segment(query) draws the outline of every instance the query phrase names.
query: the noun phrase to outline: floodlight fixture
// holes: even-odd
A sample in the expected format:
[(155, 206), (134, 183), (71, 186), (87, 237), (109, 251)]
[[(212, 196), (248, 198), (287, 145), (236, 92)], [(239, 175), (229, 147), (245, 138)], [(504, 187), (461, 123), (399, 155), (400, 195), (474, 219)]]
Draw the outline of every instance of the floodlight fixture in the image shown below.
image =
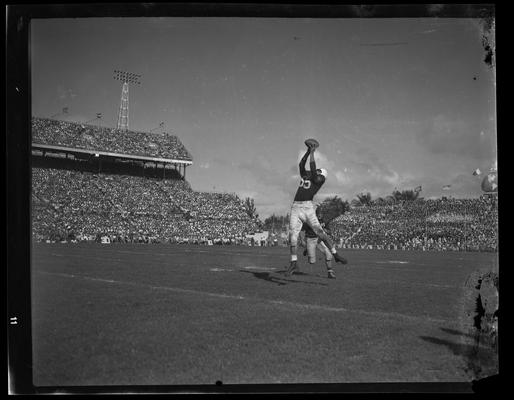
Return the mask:
[(125, 71), (118, 70), (114, 70), (114, 74), (113, 78), (116, 80), (122, 81), (124, 83), (128, 83), (141, 84), (141, 80), (140, 82), (141, 75)]

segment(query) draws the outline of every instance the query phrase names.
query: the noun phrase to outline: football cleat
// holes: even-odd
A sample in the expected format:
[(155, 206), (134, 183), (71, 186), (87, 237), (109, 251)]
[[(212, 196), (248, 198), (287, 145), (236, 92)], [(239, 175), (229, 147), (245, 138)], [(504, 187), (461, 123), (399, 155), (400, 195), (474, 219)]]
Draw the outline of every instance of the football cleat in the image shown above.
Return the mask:
[(330, 279), (334, 279), (336, 278), (335, 273), (333, 270), (328, 270), (327, 273), (328, 278)]
[(335, 260), (337, 260), (335, 261), (343, 264), (347, 264), (348, 262), (345, 258), (341, 256), (337, 253), (334, 253), (333, 255)]
[(299, 272), (299, 267), (298, 269), (297, 262), (295, 261), (291, 261), (290, 265), (288, 269), (285, 274), (286, 276), (290, 276), (296, 272)]

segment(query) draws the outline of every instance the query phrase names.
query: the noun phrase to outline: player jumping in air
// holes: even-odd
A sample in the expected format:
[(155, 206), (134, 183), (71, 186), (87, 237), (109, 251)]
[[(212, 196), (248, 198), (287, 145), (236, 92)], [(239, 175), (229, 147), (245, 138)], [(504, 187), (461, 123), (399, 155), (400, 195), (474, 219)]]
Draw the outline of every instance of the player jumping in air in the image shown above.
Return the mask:
[[(290, 233), (290, 248), (291, 260), (290, 265), (286, 273), (287, 277), (300, 270), (297, 264), (297, 249), (298, 237), (304, 223), (308, 225), (314, 232), (330, 250), (336, 261), (346, 265), (347, 260), (339, 255), (336, 250), (333, 242), (323, 229), (316, 215), (315, 209), (312, 201), (314, 196), (319, 190), (324, 183), (328, 172), (324, 169), (317, 169), (314, 157), (315, 146), (308, 146), (308, 150), (302, 158), (299, 164), (299, 169), (301, 178), (300, 185), (295, 195), (290, 214), (290, 223), (289, 227)], [(310, 171), (306, 171), (305, 166), (307, 159), (310, 155)]]

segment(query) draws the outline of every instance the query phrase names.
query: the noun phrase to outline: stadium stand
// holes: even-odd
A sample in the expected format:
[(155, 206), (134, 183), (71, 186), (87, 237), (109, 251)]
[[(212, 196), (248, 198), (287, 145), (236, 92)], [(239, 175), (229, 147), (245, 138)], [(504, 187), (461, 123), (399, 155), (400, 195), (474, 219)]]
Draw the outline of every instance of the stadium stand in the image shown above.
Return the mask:
[[(59, 151), (61, 145), (72, 153), (79, 148), (113, 153), (111, 157), (105, 157), (101, 173), (89, 159), (69, 159), (65, 157), (44, 157), (32, 155), (32, 188), (33, 238), (38, 241), (67, 241), (98, 240), (102, 237), (108, 237), (111, 242), (189, 242), (204, 243), (208, 241), (231, 243), (242, 242), (247, 234), (255, 232), (257, 228), (257, 221), (246, 214), (243, 201), (233, 194), (198, 192), (192, 190), (188, 182), (175, 170), (168, 171), (165, 179), (160, 175), (155, 167), (152, 173), (131, 162), (123, 162), (116, 158), (117, 154), (148, 157), (155, 156), (178, 160), (193, 160), (189, 153), (176, 137), (134, 132), (122, 132), (106, 128), (89, 126), (40, 118), (32, 118), (33, 148), (40, 144), (52, 145), (54, 151)], [(156, 144), (145, 148), (144, 143)]]
[[(243, 201), (233, 194), (200, 192), (194, 191), (177, 169), (164, 167), (165, 162), (192, 163), (192, 157), (176, 136), (126, 131), (41, 118), (33, 118), (32, 197), (33, 238), (38, 241), (98, 240), (107, 236), (111, 242), (234, 243), (246, 243), (246, 236), (259, 230), (259, 221), (247, 215)], [(406, 201), (387, 205), (356, 206), (329, 223), (331, 235), (343, 248), (497, 251), (498, 233), (498, 213), (496, 197), (482, 197), (474, 199), (443, 199)], [(163, 168), (147, 168), (154, 160), (160, 160)], [(96, 151), (104, 153), (98, 160), (93, 157)], [(53, 156), (43, 155), (46, 148)]]
[(330, 226), (332, 236), (347, 248), (367, 248), (431, 250), (497, 251), (498, 229), (498, 212), (496, 198), (481, 197), (470, 199), (442, 199), (426, 200), (422, 199), (393, 205), (378, 206), (378, 205), (355, 207), (348, 212), (331, 221)]

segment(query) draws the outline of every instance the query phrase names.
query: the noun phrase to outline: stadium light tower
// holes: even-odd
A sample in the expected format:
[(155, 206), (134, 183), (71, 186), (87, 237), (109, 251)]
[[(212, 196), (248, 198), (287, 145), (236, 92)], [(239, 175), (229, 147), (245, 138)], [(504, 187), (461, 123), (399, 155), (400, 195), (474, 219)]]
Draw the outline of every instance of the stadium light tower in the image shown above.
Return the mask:
[(141, 75), (136, 74), (124, 71), (114, 70), (114, 79), (123, 82), (120, 107), (117, 125), (117, 129), (125, 131), (129, 129), (129, 83), (141, 84), (140, 79)]

